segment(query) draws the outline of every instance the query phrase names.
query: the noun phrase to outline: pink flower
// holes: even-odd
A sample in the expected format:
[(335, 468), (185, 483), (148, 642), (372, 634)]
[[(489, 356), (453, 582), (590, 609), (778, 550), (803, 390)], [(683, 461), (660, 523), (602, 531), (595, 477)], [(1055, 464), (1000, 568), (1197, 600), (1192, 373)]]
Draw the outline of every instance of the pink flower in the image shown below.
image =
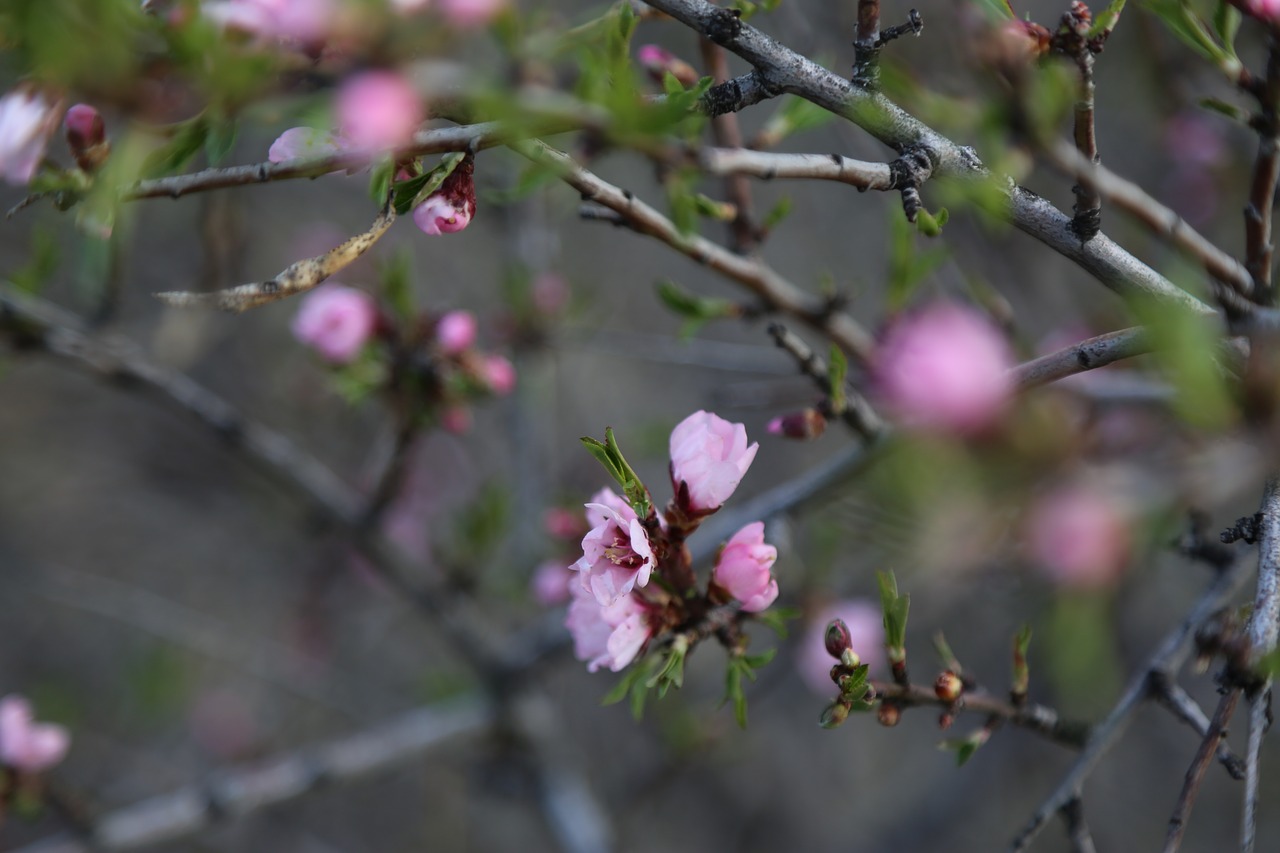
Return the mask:
[(461, 231), (468, 226), (476, 211), (476, 199), (474, 181), (474, 161), (469, 155), (446, 177), (439, 190), (429, 196), (413, 210), (414, 223), (426, 234), (433, 236)]
[(776, 580), (772, 578), (770, 570), (777, 558), (776, 548), (764, 542), (764, 523), (757, 521), (745, 526), (732, 536), (721, 552), (713, 572), (714, 581), (742, 605), (741, 610), (748, 612), (759, 612), (767, 608), (777, 598), (779, 590)]
[(507, 7), (507, 0), (440, 0), (440, 9), (448, 21), (455, 26), (465, 28), (482, 26), (488, 23), (500, 14)]
[(697, 83), (700, 76), (693, 67), (670, 51), (655, 44), (646, 44), (637, 49), (637, 62), (656, 82), (663, 82), (667, 73), (671, 74), (683, 85), (688, 87)]
[(595, 672), (602, 666), (607, 666), (616, 673), (633, 661), (652, 634), (644, 605), (631, 595), (624, 595), (608, 606), (601, 605), (595, 597), (575, 583), (570, 583), (570, 589), (573, 599), (569, 607), (565, 625), (574, 637), (575, 657), (588, 663), (588, 671)]
[(277, 163), (300, 158), (316, 158), (342, 152), (348, 148), (346, 142), (331, 131), (307, 127), (297, 127), (286, 130), (272, 144), (267, 155), (270, 162)]
[(603, 503), (587, 505), (589, 521), (597, 522), (582, 540), (583, 556), (571, 568), (581, 573), (578, 586), (591, 591), (601, 606), (610, 606), (633, 590), (646, 586), (653, 566), (652, 550), (643, 526), (630, 505), (616, 509)]
[(203, 3), (201, 9), (205, 17), (224, 28), (238, 30), (263, 39), (290, 39), (305, 45), (321, 44), (327, 37), (337, 12), (336, 4), (331, 0), (219, 0)]
[(0, 177), (12, 184), (22, 186), (30, 182), (41, 162), (50, 136), (58, 124), (57, 104), (49, 101), (39, 92), (27, 89), (17, 89), (0, 98)]
[(1280, 20), (1280, 0), (1245, 0), (1241, 8), (1249, 14), (1265, 21), (1273, 21)]
[(343, 84), (336, 97), (335, 109), (340, 135), (355, 149), (365, 151), (381, 151), (402, 146), (410, 142), (414, 132), (426, 116), (419, 93), (401, 75), (388, 71), (369, 71), (352, 76)]
[(463, 435), (470, 431), (472, 424), (472, 415), (470, 409), (461, 405), (455, 405), (445, 409), (440, 416), (441, 427), (448, 432), (455, 435)]
[[(561, 507), (553, 507), (546, 510), (543, 515), (543, 528), (550, 536), (561, 539), (577, 539), (581, 537), (583, 528), (578, 513)], [(599, 502), (597, 498), (592, 499)]]
[(1053, 491), (1037, 500), (1031, 511), (1026, 530), (1027, 546), (1032, 558), (1052, 582), (1065, 586), (1087, 589), (1104, 587), (1114, 581), (1122, 571), (1130, 557), (1131, 537), (1127, 522), (1128, 508), (1110, 492), (1095, 486), (1071, 485)]
[(9, 695), (0, 700), (0, 763), (15, 770), (33, 773), (39, 773), (59, 763), (68, 751), (70, 740), (69, 732), (62, 726), (55, 724), (34, 722), (33, 712), (29, 702), (21, 696)]
[(488, 355), (483, 358), (482, 372), (484, 380), (494, 394), (501, 396), (509, 395), (514, 388), (517, 378), (515, 369), (511, 362), (503, 356), (495, 355)]
[(448, 312), (441, 317), (436, 326), (436, 340), (441, 351), (447, 355), (457, 355), (472, 346), (476, 339), (477, 325), (475, 318), (470, 312), (459, 310)]
[(316, 349), (327, 361), (342, 364), (349, 363), (355, 359), (376, 329), (378, 318), (378, 309), (373, 299), (362, 291), (330, 282), (305, 295), (291, 328), (296, 339)]
[(885, 671), (883, 615), (880, 607), (867, 599), (849, 599), (833, 603), (819, 610), (810, 620), (800, 641), (797, 662), (799, 673), (806, 684), (816, 695), (830, 697), (837, 689), (830, 677), (830, 670), (836, 662), (826, 650), (825, 639), (826, 626), (835, 618), (843, 619), (849, 629), (852, 649), (868, 667), (873, 676)]
[(610, 518), (608, 511), (628, 517), (635, 517), (635, 512), (626, 499), (616, 493), (611, 489), (606, 487), (598, 491), (585, 506), (585, 516), (588, 527), (595, 528), (607, 522)]
[(671, 476), (677, 496), (682, 482), (687, 486), (690, 511), (704, 513), (714, 512), (732, 495), (756, 455), (758, 442), (748, 446), (745, 426), (728, 422), (711, 413), (698, 410), (675, 427), (670, 438)]
[(570, 582), (575, 579), (572, 570), (560, 560), (547, 560), (538, 566), (530, 582), (530, 590), (533, 598), (540, 605), (549, 607), (563, 603), (570, 598)]
[(909, 426), (970, 434), (992, 425), (1001, 415), (1014, 388), (1008, 373), (1013, 364), (1012, 354), (1000, 332), (983, 315), (963, 306), (942, 302), (902, 318), (889, 331), (878, 349), (873, 367), (873, 382), (883, 402)]

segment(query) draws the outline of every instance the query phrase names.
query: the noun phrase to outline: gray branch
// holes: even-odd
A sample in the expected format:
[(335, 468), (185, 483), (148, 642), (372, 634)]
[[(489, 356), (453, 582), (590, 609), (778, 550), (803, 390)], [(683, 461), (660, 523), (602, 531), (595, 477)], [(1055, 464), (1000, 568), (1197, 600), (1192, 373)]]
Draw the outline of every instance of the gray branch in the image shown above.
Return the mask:
[[(1260, 509), (1261, 515), (1259, 545), (1258, 579), (1252, 614), (1248, 629), (1251, 661), (1255, 663), (1275, 648), (1280, 627), (1280, 481), (1274, 478), (1268, 481)], [(1270, 679), (1249, 695), (1249, 726), (1246, 752), (1245, 799), (1242, 819), (1241, 840), (1241, 853), (1250, 853), (1254, 850), (1259, 792), (1261, 744), (1267, 728), (1271, 695), (1271, 683)]]

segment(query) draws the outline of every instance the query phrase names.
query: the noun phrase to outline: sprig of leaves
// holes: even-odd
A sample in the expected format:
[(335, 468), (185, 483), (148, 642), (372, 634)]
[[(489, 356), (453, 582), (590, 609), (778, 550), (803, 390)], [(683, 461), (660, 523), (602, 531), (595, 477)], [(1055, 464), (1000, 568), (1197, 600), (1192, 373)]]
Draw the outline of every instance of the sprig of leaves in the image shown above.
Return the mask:
[(581, 441), (590, 453), (602, 464), (622, 489), (624, 496), (641, 519), (648, 517), (651, 503), (647, 489), (624, 457), (611, 428), (606, 428), (604, 442), (590, 437), (581, 437)]

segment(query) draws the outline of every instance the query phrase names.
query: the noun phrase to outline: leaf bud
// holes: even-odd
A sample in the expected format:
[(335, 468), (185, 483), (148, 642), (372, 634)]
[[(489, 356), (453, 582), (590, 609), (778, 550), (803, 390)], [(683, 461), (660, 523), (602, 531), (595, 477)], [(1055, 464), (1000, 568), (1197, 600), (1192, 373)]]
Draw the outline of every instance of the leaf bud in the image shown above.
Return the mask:
[(944, 670), (937, 678), (934, 686), (935, 694), (940, 700), (949, 704), (955, 702), (960, 696), (963, 691), (963, 683), (960, 677), (950, 670)]

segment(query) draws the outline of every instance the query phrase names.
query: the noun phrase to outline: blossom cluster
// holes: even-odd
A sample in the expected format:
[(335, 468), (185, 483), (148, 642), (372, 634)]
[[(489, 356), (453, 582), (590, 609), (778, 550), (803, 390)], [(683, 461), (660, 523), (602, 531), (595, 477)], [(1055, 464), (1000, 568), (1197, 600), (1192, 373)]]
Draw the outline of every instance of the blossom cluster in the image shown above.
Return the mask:
[(40, 773), (61, 762), (70, 747), (70, 737), (68, 732), (62, 725), (36, 722), (30, 702), (20, 695), (9, 695), (0, 700), (0, 766), (27, 773)]
[[(647, 490), (638, 484), (624, 497), (607, 488), (595, 494), (586, 507), (587, 532), (581, 541), (582, 555), (570, 568), (568, 587), (571, 598), (565, 625), (573, 635), (576, 657), (587, 662), (590, 672), (604, 666), (618, 672), (640, 656), (647, 643), (666, 627), (678, 629), (710, 607), (736, 601), (740, 611), (755, 614), (768, 608), (778, 596), (778, 585), (771, 572), (778, 551), (764, 541), (764, 524), (758, 521), (743, 526), (722, 547), (704, 594), (698, 596), (684, 539), (731, 497), (754, 459), (759, 444), (748, 444), (745, 428), (702, 410), (683, 420), (672, 432), (669, 444), (673, 498), (661, 515), (649, 504)], [(661, 584), (650, 583), (655, 576), (663, 579)]]

